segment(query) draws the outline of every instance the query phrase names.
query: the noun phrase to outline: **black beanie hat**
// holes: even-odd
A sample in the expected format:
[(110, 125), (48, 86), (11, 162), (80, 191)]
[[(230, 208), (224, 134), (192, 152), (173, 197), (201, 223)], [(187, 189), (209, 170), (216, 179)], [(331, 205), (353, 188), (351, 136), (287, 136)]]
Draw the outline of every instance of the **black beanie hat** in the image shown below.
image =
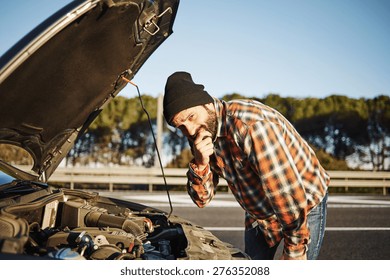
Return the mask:
[(163, 103), (165, 120), (170, 124), (173, 117), (178, 113), (188, 108), (213, 102), (214, 100), (204, 89), (204, 85), (196, 84), (194, 83), (190, 74), (186, 72), (176, 72), (168, 77), (165, 88), (165, 93)]

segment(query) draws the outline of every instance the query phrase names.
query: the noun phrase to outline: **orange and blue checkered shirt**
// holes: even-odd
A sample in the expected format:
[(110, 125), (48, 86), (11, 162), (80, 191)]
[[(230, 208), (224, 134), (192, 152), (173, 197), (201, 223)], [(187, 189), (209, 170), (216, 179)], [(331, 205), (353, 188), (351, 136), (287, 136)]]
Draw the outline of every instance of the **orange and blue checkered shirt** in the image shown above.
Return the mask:
[(218, 133), (214, 143), (214, 154), (210, 159), (210, 165), (204, 170), (200, 172), (192, 161), (187, 173), (188, 181), (187, 190), (195, 204), (202, 208), (211, 201), (215, 194), (219, 176), (225, 179), (238, 202), (246, 212), (246, 228), (260, 227), (270, 247), (274, 246), (284, 239), (284, 253), (289, 256), (294, 257), (302, 256), (306, 252), (310, 237), (307, 221), (307, 216), (311, 209), (320, 203), (326, 194), (330, 179), (328, 175), (319, 162), (313, 151), (286, 118), (275, 110), (259, 102), (252, 100), (235, 100), (228, 102), (215, 99), (215, 104), (218, 123)]

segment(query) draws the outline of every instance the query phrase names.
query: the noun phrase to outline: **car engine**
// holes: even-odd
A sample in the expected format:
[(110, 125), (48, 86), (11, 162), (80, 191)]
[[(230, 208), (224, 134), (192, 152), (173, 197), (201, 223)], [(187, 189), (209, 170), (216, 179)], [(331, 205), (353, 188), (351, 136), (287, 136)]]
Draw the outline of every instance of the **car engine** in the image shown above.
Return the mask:
[(92, 193), (83, 191), (41, 186), (32, 184), (27, 189), (25, 185), (31, 183), (24, 182), (17, 185), (0, 195), (7, 197), (0, 199), (0, 258), (10, 258), (19, 257), (28, 258), (104, 260), (108, 259), (135, 260), (220, 259), (248, 259), (245, 254), (220, 240), (208, 231), (184, 219), (173, 215), (168, 218), (165, 212), (139, 204), (100, 196), (96, 193)]

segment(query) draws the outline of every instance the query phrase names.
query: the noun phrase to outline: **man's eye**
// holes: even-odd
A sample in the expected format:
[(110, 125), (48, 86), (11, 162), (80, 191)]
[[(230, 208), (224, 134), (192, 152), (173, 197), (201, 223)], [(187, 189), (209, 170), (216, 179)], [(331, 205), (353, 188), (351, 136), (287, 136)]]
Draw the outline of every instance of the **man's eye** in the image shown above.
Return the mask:
[(195, 118), (195, 114), (191, 114), (188, 118), (188, 120), (193, 120)]

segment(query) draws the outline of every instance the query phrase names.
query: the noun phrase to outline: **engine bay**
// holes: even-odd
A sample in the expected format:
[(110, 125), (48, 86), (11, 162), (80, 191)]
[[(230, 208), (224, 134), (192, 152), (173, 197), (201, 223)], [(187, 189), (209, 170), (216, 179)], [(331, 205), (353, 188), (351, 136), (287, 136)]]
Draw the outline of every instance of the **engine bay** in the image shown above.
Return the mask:
[(247, 258), (242, 252), (221, 241), (208, 231), (184, 219), (173, 215), (169, 219), (165, 212), (139, 204), (100, 196), (96, 193), (91, 193), (83, 191), (30, 185), (30, 193), (21, 195), (16, 193), (15, 188), (9, 193), (7, 198), (1, 200), (0, 229), (0, 254), (11, 255), (15, 254), (30, 258), (97, 260), (115, 259), (128, 260), (166, 260), (189, 259), (243, 259)]

